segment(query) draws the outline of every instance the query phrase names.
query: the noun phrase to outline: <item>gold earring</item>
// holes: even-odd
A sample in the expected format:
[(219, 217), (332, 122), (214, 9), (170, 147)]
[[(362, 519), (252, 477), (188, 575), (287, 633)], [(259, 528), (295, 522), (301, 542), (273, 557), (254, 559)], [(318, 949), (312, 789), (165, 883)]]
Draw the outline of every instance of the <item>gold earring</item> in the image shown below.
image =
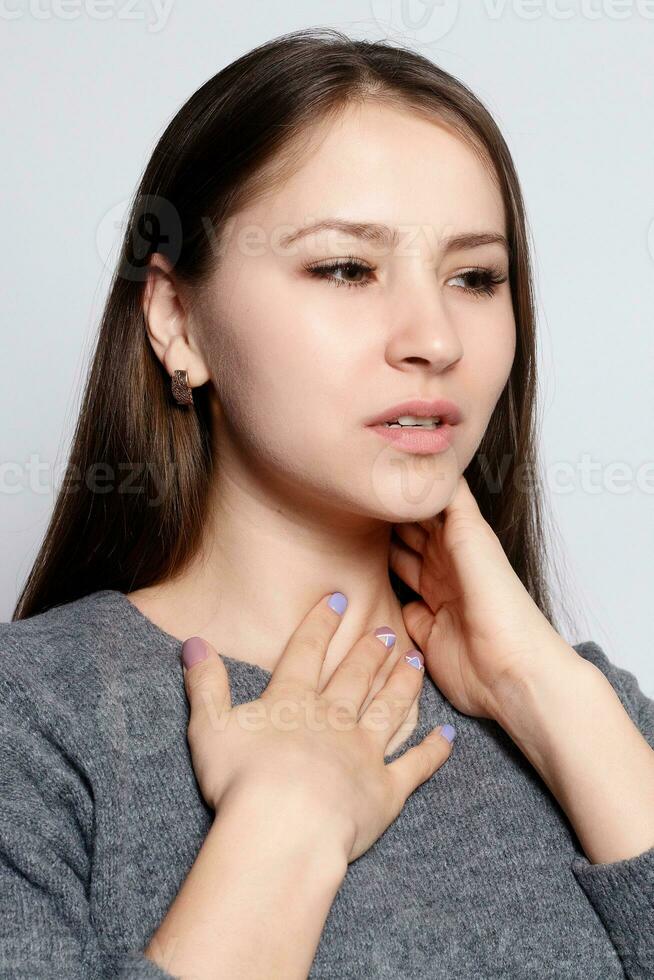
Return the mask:
[(172, 393), (177, 403), (183, 405), (194, 405), (193, 400), (192, 389), (188, 382), (188, 372), (185, 370), (174, 370), (171, 380)]

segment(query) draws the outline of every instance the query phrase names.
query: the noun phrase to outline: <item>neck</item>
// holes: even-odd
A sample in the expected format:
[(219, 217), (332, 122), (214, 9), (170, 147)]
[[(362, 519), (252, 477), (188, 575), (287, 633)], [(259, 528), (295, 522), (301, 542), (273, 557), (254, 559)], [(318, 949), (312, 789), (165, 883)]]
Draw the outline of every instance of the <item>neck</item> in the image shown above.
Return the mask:
[(129, 593), (130, 600), (159, 627), (181, 640), (197, 634), (212, 644), (219, 653), (273, 670), (294, 630), (323, 595), (338, 590), (348, 597), (348, 608), (325, 656), (323, 684), (362, 635), (382, 625), (394, 629), (398, 640), (389, 655), (389, 672), (396, 660), (414, 645), (404, 627), (401, 606), (389, 581), (388, 552), (391, 524), (357, 515), (329, 512), (286, 500), (237, 487), (224, 480), (220, 492), (216, 492), (201, 548), (181, 574), (163, 583)]

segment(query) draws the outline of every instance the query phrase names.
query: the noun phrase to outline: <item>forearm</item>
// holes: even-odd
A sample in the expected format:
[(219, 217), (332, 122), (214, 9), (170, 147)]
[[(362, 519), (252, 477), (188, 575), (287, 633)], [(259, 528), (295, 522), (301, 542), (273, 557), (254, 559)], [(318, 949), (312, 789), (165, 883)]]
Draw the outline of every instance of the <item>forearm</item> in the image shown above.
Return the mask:
[(613, 688), (602, 672), (561, 640), (541, 649), (531, 668), (520, 677), (503, 678), (496, 692), (499, 707), (496, 719), (511, 737), (541, 776), (567, 815), (589, 860), (595, 863), (607, 863), (633, 857), (654, 846), (654, 753), (625, 710)]
[(347, 861), (340, 851), (313, 837), (294, 823), (277, 819), (279, 815), (271, 809), (253, 805), (219, 812), (179, 893), (144, 953), (169, 973), (198, 980), (228, 977), (243, 980), (263, 977), (290, 980), (307, 977), (329, 910), (347, 869)]

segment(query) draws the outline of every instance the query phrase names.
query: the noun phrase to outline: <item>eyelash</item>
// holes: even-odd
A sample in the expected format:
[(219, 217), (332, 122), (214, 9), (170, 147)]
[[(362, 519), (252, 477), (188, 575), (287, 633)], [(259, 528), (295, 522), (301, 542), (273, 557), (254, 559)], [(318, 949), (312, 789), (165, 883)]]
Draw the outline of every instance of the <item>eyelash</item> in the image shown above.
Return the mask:
[[(357, 287), (365, 287), (369, 285), (369, 281), (359, 282), (351, 282), (333, 277), (333, 273), (339, 269), (354, 269), (366, 272), (374, 272), (373, 268), (361, 262), (354, 255), (349, 255), (345, 258), (334, 262), (304, 267), (307, 272), (316, 278), (324, 280), (336, 286)], [(469, 286), (459, 287), (461, 291), (478, 298), (484, 295), (493, 296), (497, 287), (508, 279), (497, 266), (488, 267), (473, 267), (452, 278), (462, 278), (468, 276), (476, 276), (481, 278), (483, 285), (474, 287)]]

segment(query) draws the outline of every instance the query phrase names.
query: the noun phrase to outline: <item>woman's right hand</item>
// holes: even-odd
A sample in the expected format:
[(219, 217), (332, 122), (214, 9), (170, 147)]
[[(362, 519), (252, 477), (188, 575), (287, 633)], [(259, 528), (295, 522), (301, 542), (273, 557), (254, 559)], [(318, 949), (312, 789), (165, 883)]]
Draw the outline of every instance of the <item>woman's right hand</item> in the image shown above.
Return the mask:
[(385, 750), (419, 693), (425, 672), (400, 658), (380, 691), (366, 704), (376, 673), (389, 654), (387, 647), (371, 631), (357, 641), (320, 691), (318, 687), (326, 650), (342, 618), (328, 603), (328, 594), (310, 610), (293, 633), (260, 698), (232, 707), (227, 670), (212, 645), (196, 637), (184, 644), (184, 651), (206, 649), (207, 657), (184, 669), (184, 683), (190, 706), (188, 741), (195, 773), (203, 797), (214, 811), (237, 798), (268, 807), (271, 819), (278, 810), (286, 821), (293, 814), (304, 827), (312, 820), (318, 839), (340, 846), (348, 863), (364, 853), (397, 817), (409, 795), (448, 759), (452, 746), (436, 727), (417, 745), (389, 764), (384, 761)]

